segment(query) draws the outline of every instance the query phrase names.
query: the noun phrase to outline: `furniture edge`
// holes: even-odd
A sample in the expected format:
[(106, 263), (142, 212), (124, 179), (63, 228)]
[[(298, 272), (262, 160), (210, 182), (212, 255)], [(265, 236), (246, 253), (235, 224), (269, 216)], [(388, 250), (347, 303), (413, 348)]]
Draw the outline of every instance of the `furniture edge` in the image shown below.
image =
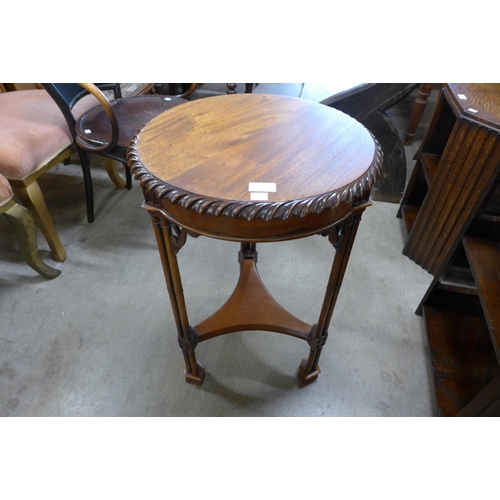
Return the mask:
[(136, 180), (140, 181), (141, 187), (148, 196), (151, 203), (159, 206), (162, 199), (174, 204), (179, 204), (185, 209), (191, 209), (200, 214), (207, 213), (217, 217), (224, 216), (235, 219), (243, 218), (249, 221), (260, 218), (266, 221), (278, 218), (285, 220), (293, 216), (305, 217), (311, 214), (321, 214), (324, 210), (337, 208), (341, 203), (350, 203), (356, 199), (364, 200), (369, 197), (372, 188), (380, 173), (383, 161), (383, 152), (376, 138), (368, 130), (374, 142), (374, 155), (371, 164), (363, 175), (341, 188), (316, 196), (299, 199), (275, 202), (238, 201), (213, 198), (193, 193), (171, 185), (150, 173), (140, 160), (137, 151), (137, 145), (139, 133), (135, 135), (129, 146), (127, 153), (128, 164)]

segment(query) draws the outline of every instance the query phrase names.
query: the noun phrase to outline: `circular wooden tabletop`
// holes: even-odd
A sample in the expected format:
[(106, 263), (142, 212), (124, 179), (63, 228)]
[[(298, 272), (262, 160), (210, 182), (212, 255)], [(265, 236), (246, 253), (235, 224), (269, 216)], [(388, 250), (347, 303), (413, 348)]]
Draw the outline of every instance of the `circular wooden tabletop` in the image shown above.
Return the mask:
[(145, 195), (145, 209), (159, 210), (172, 221), (196, 233), (237, 241), (271, 241), (301, 237), (321, 232), (345, 218), (354, 206), (368, 203), (372, 187), (379, 174), (382, 161), (382, 151), (376, 139), (357, 121), (339, 111), (311, 101), (282, 96), (257, 94), (237, 94), (200, 99), (172, 109), (151, 120), (132, 141), (128, 150), (128, 163), (135, 177), (139, 179)]
[(370, 133), (355, 120), (336, 110), (311, 101), (277, 95), (239, 94), (200, 99), (178, 107), (156, 117), (143, 128), (139, 135), (136, 147), (138, 157), (143, 166), (158, 179), (180, 190), (213, 198), (243, 202), (251, 201), (254, 183), (265, 183), (268, 202), (280, 202), (308, 198), (338, 190), (362, 177), (373, 165), (376, 154), (374, 141)]

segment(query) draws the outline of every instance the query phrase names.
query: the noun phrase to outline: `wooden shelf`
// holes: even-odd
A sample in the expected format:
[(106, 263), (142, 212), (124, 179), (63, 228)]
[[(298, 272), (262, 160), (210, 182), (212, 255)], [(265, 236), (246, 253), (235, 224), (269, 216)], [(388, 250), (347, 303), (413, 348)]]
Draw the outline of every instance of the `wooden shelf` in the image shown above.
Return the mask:
[(478, 290), (479, 295), (493, 343), (497, 357), (500, 361), (500, 254), (500, 228), (498, 224), (487, 221), (476, 221), (468, 234), (463, 239), (464, 246)]
[(408, 235), (410, 233), (419, 211), (419, 207), (410, 205), (401, 205), (401, 211), (402, 217), (405, 223)]
[(420, 157), (420, 162), (421, 160), (422, 167), (427, 184), (429, 186), (431, 185), (439, 166), (440, 158), (441, 160), (441, 155), (422, 154)]
[(440, 416), (455, 416), (464, 410), (489, 385), (497, 379), (500, 370), (478, 297), (472, 294), (459, 294), (440, 289), (433, 297), (432, 303), (424, 305), (423, 312), (427, 328), (438, 410)]
[(500, 186), (496, 186), (492, 191), (492, 192), (484, 206), (481, 210), (478, 216), (479, 219), (488, 220), (497, 222), (500, 221)]
[(500, 141), (500, 84), (447, 84), (441, 91), (398, 213), (405, 221), (409, 237), (402, 252), (435, 277), (415, 312), (424, 316), (428, 334), (438, 408), (441, 416), (500, 416)]
[[(472, 220), (478, 217), (490, 219), (500, 214), (500, 146), (500, 84), (447, 84), (441, 91), (428, 129), (418, 153), (412, 176), (403, 196), (401, 204), (421, 207), (406, 241), (403, 253), (435, 277), (442, 276), (446, 270), (449, 262)], [(469, 110), (472, 103), (476, 105), (474, 118)], [(463, 94), (468, 98), (463, 101)]]

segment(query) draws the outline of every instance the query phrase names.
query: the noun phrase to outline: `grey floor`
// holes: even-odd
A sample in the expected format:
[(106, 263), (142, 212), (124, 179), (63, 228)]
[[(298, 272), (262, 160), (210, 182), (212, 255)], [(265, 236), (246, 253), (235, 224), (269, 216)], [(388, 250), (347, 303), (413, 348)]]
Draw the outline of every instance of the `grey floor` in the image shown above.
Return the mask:
[[(67, 251), (67, 260), (62, 264), (52, 262), (45, 239), (38, 237), (41, 258), (63, 272), (55, 280), (45, 281), (21, 259), (14, 233), (6, 218), (0, 218), (0, 416), (432, 416), (436, 414), (423, 319), (413, 314), (432, 277), (403, 255), (404, 225), (396, 216), (398, 205), (376, 202), (364, 213), (320, 363), (322, 373), (314, 383), (302, 388), (297, 379), (298, 364), (308, 351), (306, 342), (270, 332), (242, 332), (220, 337), (199, 345), (196, 353), (208, 372), (201, 388), (184, 383), (182, 358), (149, 216), (141, 207), (142, 193), (136, 181), (131, 191), (116, 190), (97, 160), (93, 171), (97, 219), (92, 225), (86, 222), (83, 182), (78, 164), (57, 166), (39, 180), (61, 240)], [(334, 250), (325, 239), (319, 236), (296, 241), (260, 246), (258, 269), (267, 287), (282, 304), (305, 321), (315, 323)], [(200, 322), (229, 296), (238, 277), (237, 245), (206, 238), (190, 239), (178, 255), (191, 324)], [(254, 92), (280, 93), (319, 100), (333, 87), (296, 84), (259, 84)], [(399, 128), (404, 132), (415, 94), (390, 110)], [(431, 110), (429, 106), (413, 146), (407, 149), (409, 171), (413, 165), (412, 156), (420, 142)], [(225, 85), (201, 85), (197, 98), (225, 89)]]

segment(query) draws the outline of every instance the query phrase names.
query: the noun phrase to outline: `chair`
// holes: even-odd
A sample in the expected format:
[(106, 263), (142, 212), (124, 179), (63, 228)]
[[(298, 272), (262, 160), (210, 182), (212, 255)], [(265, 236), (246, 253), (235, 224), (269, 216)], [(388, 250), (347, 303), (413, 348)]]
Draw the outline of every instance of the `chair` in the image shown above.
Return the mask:
[(167, 94), (171, 96), (181, 97), (182, 98), (187, 99), (193, 94), (197, 87), (198, 83), (183, 83), (179, 84), (173, 83), (154, 83), (154, 92), (161, 94)]
[(4, 176), (0, 174), (0, 214), (6, 217), (12, 225), (16, 233), (18, 240), (22, 256), (30, 266), (42, 276), (47, 279), (53, 279), (59, 275), (60, 271), (52, 268), (45, 264), (39, 256), (36, 241), (36, 232), (35, 223), (29, 211), (21, 205), (15, 202), (14, 198), (14, 194), (8, 181)]
[[(122, 163), (125, 169), (127, 189), (131, 189), (132, 184), (130, 170), (127, 164), (126, 157), (127, 148), (134, 135), (147, 123), (153, 118), (163, 112), (176, 106), (188, 102), (184, 99), (176, 96), (146, 95), (118, 98), (110, 101), (102, 91), (93, 83), (42, 83), (43, 86), (59, 107), (65, 117), (80, 156), (83, 168), (89, 172), (90, 154), (97, 154), (109, 159)], [(78, 116), (74, 111), (81, 99), (89, 93), (97, 99), (99, 105)], [(87, 187), (88, 217), (90, 223), (93, 219), (93, 201), (91, 181)], [(107, 162), (108, 175), (112, 176), (112, 169)]]
[[(22, 204), (29, 210), (49, 245), (54, 259), (62, 263), (66, 257), (66, 252), (59, 238), (37, 181), (42, 174), (68, 158), (77, 151), (72, 136), (65, 120), (58, 107), (44, 89), (34, 89), (0, 93), (0, 173), (6, 177), (17, 194)], [(94, 96), (88, 95), (75, 106), (74, 113), (78, 117), (84, 112), (98, 104)], [(85, 181), (89, 183), (88, 173), (83, 169)]]

